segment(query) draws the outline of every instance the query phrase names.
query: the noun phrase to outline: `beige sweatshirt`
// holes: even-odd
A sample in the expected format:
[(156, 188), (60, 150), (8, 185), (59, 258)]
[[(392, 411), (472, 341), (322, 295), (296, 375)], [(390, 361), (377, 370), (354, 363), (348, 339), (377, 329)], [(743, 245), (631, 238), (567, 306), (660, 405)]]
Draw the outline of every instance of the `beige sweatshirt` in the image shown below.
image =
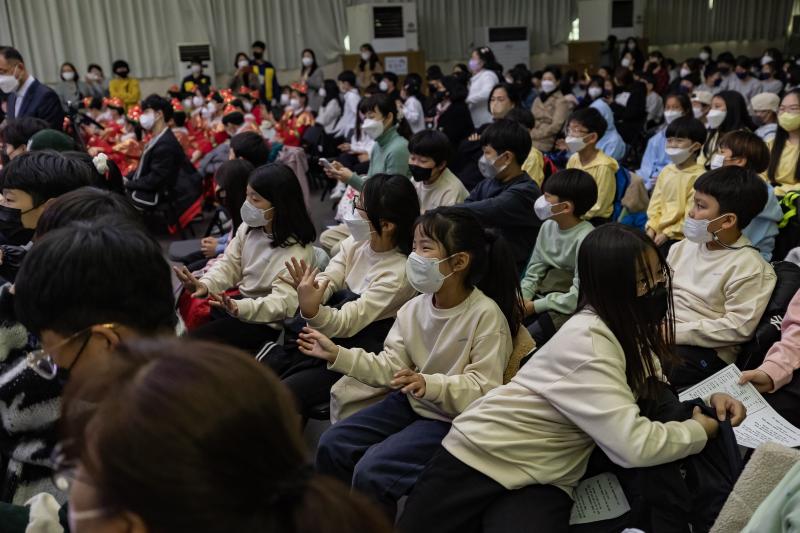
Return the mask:
[(596, 443), (615, 463), (627, 468), (652, 466), (677, 460), (702, 450), (707, 440), (705, 432), (698, 422), (691, 420), (680, 422), (654, 422), (640, 415), (635, 396), (627, 384), (625, 373), (625, 357), (621, 346), (607, 326), (591, 311), (583, 310), (568, 320), (550, 341), (536, 352), (509, 383), (495, 389), (474, 403), (453, 421), (453, 427), (443, 441), (444, 447), (461, 461), (490, 477), (508, 489), (515, 489), (534, 484), (551, 484), (571, 493), (584, 473), (591, 453)]
[(372, 250), (368, 241), (356, 242), (350, 236), (340, 244), (340, 252), (332, 259), (324, 272), (318, 275), (317, 280), (329, 279), (330, 283), (322, 301), (327, 301), (333, 293), (346, 288), (360, 296), (357, 300), (344, 304), (338, 309), (322, 305), (315, 317), (306, 317), (310, 326), (318, 330), (328, 337), (348, 338), (354, 335), (372, 322), (395, 317), (398, 309), (416, 294), (414, 290), (407, 281), (405, 271), (406, 256), (397, 250), (377, 253)]
[(448, 309), (437, 309), (433, 304), (433, 295), (426, 294), (416, 297), (401, 308), (394, 324), (386, 339), (383, 352), (376, 355), (360, 349), (348, 349), (340, 347), (337, 358), (328, 368), (350, 376), (370, 386), (387, 387), (397, 371), (408, 368), (415, 370), (424, 376), (426, 387), (425, 395), (420, 399), (408, 395), (412, 407), (421, 417), (449, 421), (474, 401), (502, 383), (503, 373), (512, 350), (512, 340), (506, 319), (494, 301), (475, 288), (467, 299), (455, 307)]
[(416, 190), (420, 201), (421, 213), (442, 206), (450, 206), (463, 203), (469, 193), (457, 176), (450, 171), (449, 168), (445, 168), (442, 174), (436, 181), (429, 185), (425, 183), (413, 180), (413, 184)]
[[(684, 240), (671, 247), (667, 261), (674, 272), (672, 280), (676, 323), (676, 343), (716, 349), (718, 357), (729, 363), (734, 362), (740, 345), (751, 338), (769, 300), (776, 282), (776, 276), (772, 267), (763, 259), (758, 250), (749, 247), (739, 250), (709, 250), (706, 245)], [(751, 242), (743, 235), (733, 246), (743, 246)]]
[(249, 322), (274, 322), (295, 315), (298, 304), (296, 291), (288, 284), (277, 278), (282, 274), (287, 277), (285, 263), (293, 257), (299, 261), (303, 260), (310, 264), (314, 263), (314, 251), (311, 245), (304, 246), (297, 244), (286, 247), (271, 247), (272, 240), (261, 228), (255, 228), (248, 232), (248, 224), (242, 223), (223, 254), (200, 280), (211, 293), (218, 293), (233, 287), (238, 287), (244, 298), (237, 301), (240, 319)]

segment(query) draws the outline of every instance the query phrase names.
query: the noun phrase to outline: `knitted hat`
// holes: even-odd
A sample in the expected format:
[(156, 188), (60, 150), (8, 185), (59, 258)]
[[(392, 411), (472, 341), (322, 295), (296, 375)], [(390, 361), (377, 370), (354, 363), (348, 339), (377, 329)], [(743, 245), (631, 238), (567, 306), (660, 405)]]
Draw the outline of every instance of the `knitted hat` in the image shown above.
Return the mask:
[(46, 129), (38, 132), (29, 139), (27, 146), (28, 151), (46, 150), (49, 149), (59, 152), (70, 151), (77, 149), (73, 139), (64, 133), (51, 129)]
[(752, 109), (755, 111), (771, 111), (777, 113), (780, 103), (780, 98), (775, 94), (766, 92), (755, 95), (751, 99)]

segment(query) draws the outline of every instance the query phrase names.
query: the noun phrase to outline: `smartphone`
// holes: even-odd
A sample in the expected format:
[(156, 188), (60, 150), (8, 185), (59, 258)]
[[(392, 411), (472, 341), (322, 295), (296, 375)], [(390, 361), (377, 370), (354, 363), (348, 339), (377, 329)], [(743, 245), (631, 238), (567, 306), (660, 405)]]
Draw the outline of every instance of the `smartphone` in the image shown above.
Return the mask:
[(331, 163), (325, 158), (319, 158), (319, 163), (324, 167), (330, 170), (335, 170), (335, 169)]

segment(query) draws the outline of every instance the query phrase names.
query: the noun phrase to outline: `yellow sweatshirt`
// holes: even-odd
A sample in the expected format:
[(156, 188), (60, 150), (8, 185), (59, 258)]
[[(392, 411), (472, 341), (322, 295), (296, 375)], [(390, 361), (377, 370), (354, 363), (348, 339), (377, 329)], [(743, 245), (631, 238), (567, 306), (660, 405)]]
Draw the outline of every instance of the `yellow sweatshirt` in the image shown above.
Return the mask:
[[(671, 247), (668, 256), (668, 262), (673, 271), (672, 283), (676, 324), (676, 343), (716, 349), (718, 357), (729, 363), (734, 363), (740, 345), (751, 338), (772, 294), (776, 281), (776, 275), (771, 265), (764, 260), (757, 249), (747, 247), (740, 250), (709, 250), (706, 245), (684, 240)], [(733, 246), (740, 246), (751, 244), (747, 237), (742, 236)]]
[(581, 169), (592, 175), (596, 182), (598, 190), (598, 198), (596, 203), (582, 218), (589, 220), (596, 217), (607, 218), (611, 217), (613, 210), (613, 204), (616, 191), (616, 179), (615, 175), (619, 167), (616, 160), (606, 155), (602, 150), (598, 150), (596, 157), (586, 165), (581, 164), (579, 153), (573, 154), (568, 161), (566, 169)]
[(120, 98), (125, 106), (126, 111), (140, 102), (141, 98), (140, 93), (140, 87), (138, 79), (134, 78), (120, 78), (114, 77), (109, 82), (109, 93), (112, 98), (116, 97)]
[(648, 219), (647, 228), (666, 235), (670, 239), (680, 240), (684, 237), (682, 231), (684, 221), (693, 201), (694, 191), (693, 185), (695, 180), (706, 171), (702, 165), (696, 163), (684, 169), (679, 169), (675, 164), (670, 164), (663, 168), (658, 176), (647, 211)]
[(707, 440), (703, 427), (694, 420), (662, 423), (640, 416), (636, 398), (626, 382), (624, 353), (617, 339), (601, 319), (592, 311), (583, 310), (568, 320), (549, 342), (538, 350), (509, 383), (495, 389), (474, 403), (453, 421), (452, 429), (443, 441), (444, 447), (457, 458), (511, 490), (534, 484), (551, 484), (571, 493), (584, 473), (592, 450), (597, 445), (616, 463), (626, 468), (646, 467), (671, 462), (701, 451)]
[[(789, 192), (800, 190), (800, 182), (795, 182), (795, 173), (798, 162), (798, 154), (800, 154), (800, 146), (794, 145), (787, 140), (784, 145), (776, 172), (775, 181), (779, 184), (775, 188), (775, 195), (780, 197), (785, 195)], [(767, 145), (771, 153), (774, 145), (774, 139), (767, 142)], [(768, 180), (766, 171), (762, 176)]]
[(533, 146), (521, 168), (536, 182), (539, 187), (541, 187), (544, 180), (543, 161), (543, 153), (534, 147)]
[[(277, 277), (282, 274), (288, 276), (284, 265), (294, 257), (299, 261), (303, 260), (310, 264), (314, 263), (314, 251), (311, 245), (304, 246), (297, 244), (286, 247), (271, 247), (272, 239), (260, 228), (255, 228), (248, 232), (249, 226), (243, 222), (223, 254), (200, 280), (211, 293), (218, 293), (233, 287), (238, 287), (244, 298), (237, 301), (240, 319), (249, 322), (270, 322), (282, 320), (295, 314), (298, 306), (297, 295), (295, 289)], [(276, 329), (282, 327), (277, 324), (269, 324)]]
[(425, 294), (414, 298), (401, 308), (394, 324), (386, 339), (383, 352), (376, 355), (357, 348), (352, 349), (340, 348), (334, 363), (329, 365), (330, 369), (350, 376), (372, 387), (387, 387), (397, 371), (408, 368), (416, 370), (424, 376), (426, 387), (425, 395), (420, 399), (408, 396), (412, 408), (422, 417), (446, 421), (450, 421), (475, 400), (502, 383), (504, 371), (512, 350), (512, 340), (507, 322), (496, 303), (475, 287), (469, 297), (460, 304), (450, 309), (437, 309), (433, 304), (433, 295)]
[(322, 305), (314, 317), (306, 317), (310, 326), (320, 331), (327, 336), (345, 338), (353, 336), (372, 322), (394, 317), (399, 309), (417, 293), (407, 281), (405, 271), (406, 256), (395, 249), (387, 252), (373, 252), (368, 241), (356, 242), (349, 236), (341, 244), (339, 253), (333, 258), (324, 272), (318, 275), (317, 280), (329, 279), (330, 283), (322, 301), (327, 301), (335, 291), (347, 289), (361, 296), (357, 300), (344, 304), (338, 309)]

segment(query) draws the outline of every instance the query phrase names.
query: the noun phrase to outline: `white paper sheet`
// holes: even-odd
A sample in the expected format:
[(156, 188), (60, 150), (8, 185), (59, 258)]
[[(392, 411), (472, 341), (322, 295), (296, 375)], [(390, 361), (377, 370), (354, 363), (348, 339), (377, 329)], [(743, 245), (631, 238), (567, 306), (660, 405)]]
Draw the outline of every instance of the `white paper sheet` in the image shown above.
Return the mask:
[(570, 525), (581, 524), (616, 518), (630, 510), (630, 506), (625, 496), (617, 477), (611, 473), (604, 473), (582, 481), (575, 490), (575, 499), (570, 518)]
[(766, 401), (752, 384), (738, 385), (741, 373), (735, 365), (731, 364), (710, 377), (680, 394), (679, 399), (685, 401), (697, 398), (708, 398), (712, 393), (719, 392), (726, 393), (742, 402), (747, 409), (747, 416), (744, 422), (733, 430), (739, 445), (749, 448), (755, 448), (766, 442), (774, 442), (789, 447), (800, 447), (800, 429), (792, 425), (777, 413)]

